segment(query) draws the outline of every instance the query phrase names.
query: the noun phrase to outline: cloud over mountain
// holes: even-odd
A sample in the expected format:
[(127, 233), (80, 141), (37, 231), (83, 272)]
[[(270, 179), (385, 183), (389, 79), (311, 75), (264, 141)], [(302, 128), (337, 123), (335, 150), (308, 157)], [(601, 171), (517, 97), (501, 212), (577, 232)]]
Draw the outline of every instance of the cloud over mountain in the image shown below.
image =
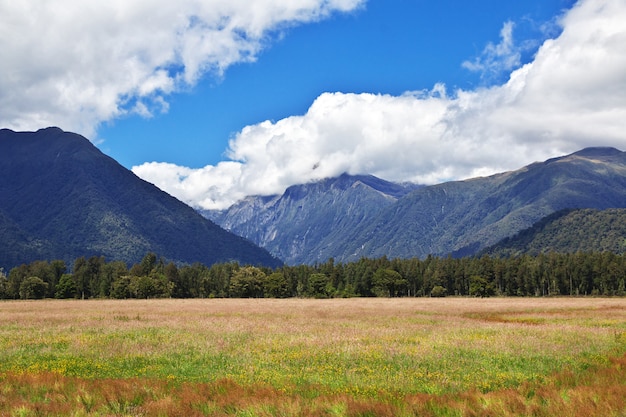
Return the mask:
[(224, 70), (235, 63), (253, 61), (261, 50), (286, 27), (325, 18), (333, 13), (354, 10), (363, 0), (205, 0), (164, 1), (160, 0), (115, 0), (92, 2), (65, 0), (42, 1), (30, 0), (0, 0), (0, 126), (17, 130), (32, 130), (51, 125), (56, 125), (94, 138), (98, 124), (128, 114), (138, 114), (145, 117), (168, 110), (167, 95), (193, 86), (202, 75), (208, 72), (220, 77)]
[[(224, 208), (246, 195), (280, 193), (290, 185), (342, 174), (372, 174), (389, 180), (431, 183), (480, 175), (516, 168), (534, 161), (596, 145), (626, 148), (626, 26), (626, 3), (622, 0), (582, 0), (560, 18), (561, 33), (540, 46), (532, 62), (512, 71), (507, 83), (465, 91), (447, 91), (444, 85), (438, 84), (430, 91), (408, 92), (400, 96), (340, 93), (326, 93), (319, 96), (305, 114), (248, 126), (233, 136), (227, 153), (228, 161), (197, 170), (164, 163), (148, 163), (132, 168), (136, 174), (193, 205), (204, 208)], [(465, 64), (483, 70), (512, 67), (518, 49), (513, 42), (513, 23), (506, 23), (503, 28), (501, 44), (487, 47), (481, 59)]]
[[(532, 61), (522, 66), (521, 53), (528, 53), (527, 44), (515, 38), (516, 21), (503, 22), (499, 41), (487, 44), (480, 55), (457, 65), (479, 72), (488, 80), (505, 70), (511, 75), (504, 83), (459, 91), (438, 83), (426, 91), (411, 91), (398, 95), (340, 92), (327, 92), (318, 96), (305, 113), (247, 126), (232, 136), (224, 162), (194, 169), (163, 162), (151, 162), (132, 168), (135, 173), (195, 207), (224, 208), (246, 195), (280, 193), (290, 185), (342, 174), (371, 174), (390, 180), (432, 183), (507, 170), (589, 146), (602, 145), (626, 149), (626, 4), (622, 0), (581, 0), (559, 19), (560, 33), (539, 46)], [(364, 5), (366, 0), (183, 0), (175, 2), (156, 0), (81, 2), (54, 0), (45, 2), (0, 0), (0, 127), (29, 131), (54, 124), (95, 139), (98, 125), (133, 113), (146, 117), (169, 110), (168, 95), (192, 89), (206, 73), (219, 78), (235, 63), (254, 61), (262, 50), (291, 26), (323, 19), (337, 12), (348, 12)]]

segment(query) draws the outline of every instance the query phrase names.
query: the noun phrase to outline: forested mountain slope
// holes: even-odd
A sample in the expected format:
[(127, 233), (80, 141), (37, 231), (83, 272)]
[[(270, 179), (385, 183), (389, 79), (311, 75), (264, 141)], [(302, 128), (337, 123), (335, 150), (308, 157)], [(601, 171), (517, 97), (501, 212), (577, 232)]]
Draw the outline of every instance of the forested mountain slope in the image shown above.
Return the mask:
[(532, 227), (523, 230), (510, 238), (506, 238), (495, 245), (486, 249), (483, 253), (501, 257), (518, 256), (524, 254), (533, 255), (544, 254), (552, 252), (560, 253), (593, 252), (611, 252), (617, 254), (626, 253), (626, 209), (608, 209), (604, 210), (588, 209), (561, 210), (535, 223)]
[(626, 154), (613, 148), (588, 148), (570, 155), (532, 164), (519, 170), (482, 178), (441, 184), (418, 190), (406, 196), (393, 206), (383, 210), (375, 221), (346, 240), (346, 250), (337, 256), (341, 259), (353, 259), (363, 256), (423, 257), (429, 254), (442, 255), (452, 254), (457, 256), (474, 254), (486, 247), (531, 226), (545, 216), (566, 208), (594, 208), (601, 209), (626, 207)]
[[(486, 177), (422, 187), (392, 196), (371, 187), (364, 188), (358, 199), (351, 199), (359, 184), (347, 188), (333, 187), (334, 180), (292, 187), (281, 197), (248, 199), (213, 217), (228, 229), (249, 238), (290, 263), (297, 262), (308, 263), (323, 262), (331, 257), (338, 261), (350, 261), (365, 257), (373, 258), (382, 256), (405, 258), (452, 254), (456, 256), (473, 255), (485, 248), (530, 226), (544, 217), (565, 208), (626, 208), (626, 154), (615, 148), (586, 148), (570, 155), (532, 164), (518, 170)], [(276, 212), (283, 203), (289, 210)]]
[(233, 260), (245, 263), (275, 266), (281, 263), (263, 249), (242, 238), (225, 231), (186, 205), (138, 177), (101, 152), (84, 137), (55, 128), (48, 128), (33, 132), (15, 132), (5, 129), (0, 130), (0, 263), (6, 270), (15, 265), (39, 259), (59, 259), (71, 261), (81, 256), (104, 256), (109, 260), (121, 260), (130, 263), (138, 263), (147, 252), (154, 252), (170, 261), (185, 263), (200, 262), (208, 264)]

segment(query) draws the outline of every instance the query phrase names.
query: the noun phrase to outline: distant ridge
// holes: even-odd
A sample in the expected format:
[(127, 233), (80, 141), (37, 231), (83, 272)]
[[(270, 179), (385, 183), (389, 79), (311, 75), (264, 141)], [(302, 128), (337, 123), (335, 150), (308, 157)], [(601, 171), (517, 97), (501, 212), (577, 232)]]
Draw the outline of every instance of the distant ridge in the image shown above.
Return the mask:
[(104, 256), (109, 260), (120, 260), (130, 263), (139, 262), (147, 252), (154, 252), (170, 261), (181, 263), (200, 262), (209, 265), (217, 262), (236, 261), (241, 263), (273, 266), (280, 265), (280, 261), (247, 240), (229, 233), (201, 216), (194, 210), (151, 184), (144, 181), (101, 152), (84, 137), (52, 127), (34, 132), (16, 132), (6, 129), (0, 130), (0, 234), (2, 238), (0, 249), (0, 266), (7, 270), (13, 266), (39, 259), (62, 259), (70, 262), (81, 256)]
[[(394, 184), (378, 179), (344, 176), (315, 183), (290, 187), (283, 195), (263, 198), (251, 197), (222, 212), (206, 214), (227, 229), (250, 239), (290, 263), (323, 263), (329, 258), (344, 262), (357, 260), (362, 257), (421, 258), (431, 255), (459, 257), (473, 255), (505, 238), (531, 226), (542, 218), (563, 209), (588, 208), (602, 209), (626, 207), (626, 153), (612, 147), (592, 147), (567, 155), (531, 164), (518, 170), (485, 177), (421, 187), (399, 186), (398, 192), (390, 192)], [(383, 187), (374, 186), (380, 180)]]
[(622, 153), (621, 151), (615, 148), (611, 147), (589, 147), (581, 150), (572, 154), (574, 156), (580, 156), (590, 158), (596, 157), (596, 156), (604, 158), (608, 157), (615, 156), (619, 157)]
[(398, 199), (419, 187), (413, 184), (398, 184), (386, 181), (371, 175), (353, 175), (344, 174), (336, 178), (331, 178), (312, 183), (290, 187), (281, 195), (265, 197), (249, 197), (224, 211), (204, 211), (203, 214), (232, 232), (246, 237), (263, 247), (289, 264), (309, 263), (326, 260), (337, 255), (337, 245), (342, 245), (347, 231), (354, 231), (364, 227), (384, 208), (395, 203)]

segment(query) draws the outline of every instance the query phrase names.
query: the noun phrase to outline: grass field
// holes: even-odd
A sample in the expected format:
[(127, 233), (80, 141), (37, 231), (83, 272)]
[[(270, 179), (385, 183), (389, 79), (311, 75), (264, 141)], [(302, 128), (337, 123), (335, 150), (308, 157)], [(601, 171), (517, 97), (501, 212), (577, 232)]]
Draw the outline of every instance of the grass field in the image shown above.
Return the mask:
[(425, 299), (421, 298), (304, 300), (245, 299), (179, 300), (10, 301), (0, 303), (0, 416), (64, 415), (87, 416), (183, 416), (206, 415), (267, 416), (501, 416), (513, 415), (626, 416), (626, 299), (576, 298)]

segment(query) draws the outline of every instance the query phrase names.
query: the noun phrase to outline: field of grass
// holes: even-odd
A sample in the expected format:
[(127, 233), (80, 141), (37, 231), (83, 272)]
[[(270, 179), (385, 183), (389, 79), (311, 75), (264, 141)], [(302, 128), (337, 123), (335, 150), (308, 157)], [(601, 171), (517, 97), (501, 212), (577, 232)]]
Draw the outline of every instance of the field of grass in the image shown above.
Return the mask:
[(626, 416), (626, 299), (576, 298), (425, 299), (421, 298), (385, 299), (334, 299), (330, 300), (273, 299), (33, 301), (0, 302), (0, 416), (64, 415), (87, 416), (187, 416), (200, 415), (267, 416), (555, 416)]

